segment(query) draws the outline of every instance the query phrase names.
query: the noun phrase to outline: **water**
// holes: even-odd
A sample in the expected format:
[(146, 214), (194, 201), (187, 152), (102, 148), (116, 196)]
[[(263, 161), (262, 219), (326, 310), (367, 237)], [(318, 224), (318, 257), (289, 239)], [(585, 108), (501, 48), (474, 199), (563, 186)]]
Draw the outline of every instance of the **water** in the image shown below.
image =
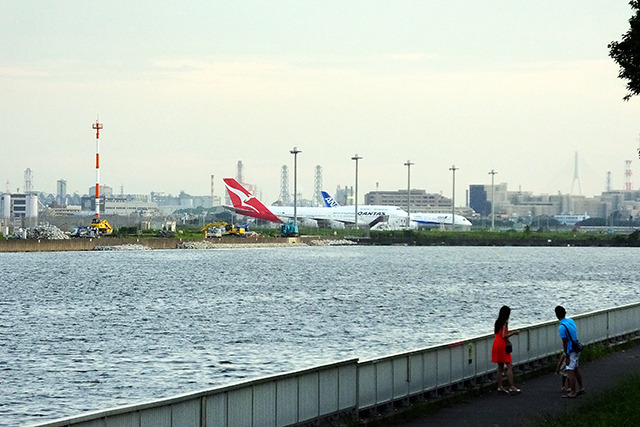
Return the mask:
[(506, 304), (512, 307), (511, 327), (554, 319), (553, 308), (558, 304), (565, 305), (570, 315), (640, 301), (637, 276), (640, 266), (637, 248), (415, 247), (287, 247), (123, 252), (73, 252), (1, 254), (0, 300), (0, 425), (23, 425), (126, 404), (141, 402), (354, 357), (361, 360), (490, 333), (500, 305)]

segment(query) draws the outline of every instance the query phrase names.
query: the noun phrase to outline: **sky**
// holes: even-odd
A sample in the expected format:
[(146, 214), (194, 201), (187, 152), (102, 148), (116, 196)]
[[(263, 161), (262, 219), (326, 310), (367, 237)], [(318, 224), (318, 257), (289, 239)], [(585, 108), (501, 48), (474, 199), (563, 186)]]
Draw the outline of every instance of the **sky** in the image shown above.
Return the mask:
[(257, 186), (260, 197), (269, 204), (279, 198), (282, 165), (288, 165), (293, 190), (293, 148), (297, 146), (297, 182), (302, 198), (313, 198), (315, 165), (323, 167), (323, 188), (330, 192), (355, 183), (355, 163), (351, 158), (358, 154), (358, 194), (370, 191), (407, 189), (409, 160), (411, 187), (452, 197), (454, 164), (456, 205), (463, 205), (469, 184), (491, 184), (490, 170), (496, 171), (495, 184), (507, 182), (509, 190), (594, 196), (605, 190), (609, 171), (612, 190), (625, 187), (625, 161), (632, 160), (632, 188), (640, 188), (638, 149), (640, 138), (640, 100), (623, 101), (626, 82), (618, 78), (618, 66), (608, 55), (607, 45), (627, 32), (632, 11), (626, 0), (526, 0), (288, 1), (170, 1), (0, 0), (0, 191), (24, 189), (24, 172), (30, 168), (34, 190), (55, 194), (57, 179), (66, 179), (68, 193), (87, 194), (96, 181), (94, 124), (98, 117), (104, 127), (100, 136), (100, 183), (128, 193), (210, 194), (213, 174), (215, 195), (223, 196), (223, 177), (235, 176), (238, 160), (244, 163), (244, 180)]

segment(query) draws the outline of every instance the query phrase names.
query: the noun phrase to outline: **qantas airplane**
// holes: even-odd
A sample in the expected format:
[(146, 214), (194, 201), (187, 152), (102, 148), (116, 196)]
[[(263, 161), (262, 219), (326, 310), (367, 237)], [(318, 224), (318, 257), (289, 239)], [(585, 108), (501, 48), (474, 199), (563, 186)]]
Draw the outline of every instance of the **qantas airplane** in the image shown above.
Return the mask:
[[(294, 208), (290, 206), (266, 206), (233, 178), (223, 178), (225, 185), (233, 206), (222, 206), (239, 214), (278, 223), (289, 222), (294, 216)], [(330, 209), (326, 207), (296, 207), (296, 216), (303, 223), (327, 226), (333, 228), (344, 228), (345, 224), (355, 224), (355, 206), (339, 206)], [(406, 221), (407, 212), (398, 207), (391, 206), (363, 205), (358, 207), (358, 225), (367, 225), (373, 227), (380, 223), (390, 227), (399, 227)]]
[[(411, 213), (410, 215), (412, 228), (431, 228), (445, 226), (451, 226), (452, 224), (451, 214), (434, 213)], [(326, 192), (322, 190), (323, 199), (326, 207), (331, 207), (331, 208), (340, 206), (334, 198)], [(455, 215), (455, 223), (456, 227), (471, 227), (472, 223), (467, 219), (460, 215)]]

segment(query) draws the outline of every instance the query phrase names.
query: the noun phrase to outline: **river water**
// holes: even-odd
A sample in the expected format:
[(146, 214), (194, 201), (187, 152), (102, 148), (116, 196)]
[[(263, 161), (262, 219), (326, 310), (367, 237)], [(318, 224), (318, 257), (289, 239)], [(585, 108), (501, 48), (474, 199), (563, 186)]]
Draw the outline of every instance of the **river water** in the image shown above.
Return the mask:
[(640, 301), (637, 275), (640, 270), (639, 249), (635, 248), (519, 247), (298, 247), (94, 252), (0, 253), (0, 308), (0, 425), (21, 425), (201, 390), (248, 379), (356, 357), (366, 359), (490, 333), (501, 304), (512, 307), (511, 328), (554, 319), (554, 306), (563, 304), (571, 315)]

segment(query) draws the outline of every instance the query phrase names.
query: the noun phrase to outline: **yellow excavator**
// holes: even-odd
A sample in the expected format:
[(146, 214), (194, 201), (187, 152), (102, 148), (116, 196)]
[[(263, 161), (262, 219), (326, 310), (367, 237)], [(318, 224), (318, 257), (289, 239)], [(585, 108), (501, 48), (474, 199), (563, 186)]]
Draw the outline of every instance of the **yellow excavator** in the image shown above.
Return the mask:
[(215, 237), (219, 238), (225, 235), (233, 235), (238, 236), (245, 237), (246, 226), (237, 226), (233, 224), (229, 224), (223, 221), (221, 222), (209, 223), (202, 227), (200, 231), (205, 233), (205, 237), (210, 238)]
[(214, 223), (209, 223), (202, 227), (200, 231), (205, 233), (205, 238), (221, 238), (226, 232), (226, 228), (228, 224), (225, 222), (216, 222)]
[(89, 226), (93, 228), (97, 231), (99, 235), (110, 235), (114, 232), (113, 228), (106, 219), (102, 219), (102, 221), (99, 217), (95, 217), (92, 221)]

